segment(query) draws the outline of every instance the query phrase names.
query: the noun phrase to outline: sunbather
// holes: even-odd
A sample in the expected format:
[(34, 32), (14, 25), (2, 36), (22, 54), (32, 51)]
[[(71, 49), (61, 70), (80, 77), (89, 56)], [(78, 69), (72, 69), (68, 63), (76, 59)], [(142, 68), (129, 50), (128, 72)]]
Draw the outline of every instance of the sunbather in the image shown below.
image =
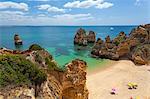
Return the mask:
[(111, 94), (115, 95), (116, 94), (116, 90), (117, 89), (113, 88), (112, 87)]

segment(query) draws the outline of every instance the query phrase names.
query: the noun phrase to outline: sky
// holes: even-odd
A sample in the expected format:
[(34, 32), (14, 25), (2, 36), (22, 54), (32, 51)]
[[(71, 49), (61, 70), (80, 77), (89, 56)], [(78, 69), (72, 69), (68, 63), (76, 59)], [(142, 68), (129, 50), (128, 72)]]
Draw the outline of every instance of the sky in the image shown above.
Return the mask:
[(43, 25), (134, 25), (145, 24), (150, 23), (150, 0), (0, 0), (0, 25), (32, 25), (36, 26)]

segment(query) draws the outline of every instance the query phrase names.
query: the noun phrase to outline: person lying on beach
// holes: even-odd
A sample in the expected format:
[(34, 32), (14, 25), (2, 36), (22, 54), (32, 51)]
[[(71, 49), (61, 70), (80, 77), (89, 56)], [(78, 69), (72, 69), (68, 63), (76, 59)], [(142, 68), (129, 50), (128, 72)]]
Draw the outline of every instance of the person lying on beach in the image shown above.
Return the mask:
[(111, 89), (111, 94), (114, 95), (116, 94), (116, 89), (114, 88)]

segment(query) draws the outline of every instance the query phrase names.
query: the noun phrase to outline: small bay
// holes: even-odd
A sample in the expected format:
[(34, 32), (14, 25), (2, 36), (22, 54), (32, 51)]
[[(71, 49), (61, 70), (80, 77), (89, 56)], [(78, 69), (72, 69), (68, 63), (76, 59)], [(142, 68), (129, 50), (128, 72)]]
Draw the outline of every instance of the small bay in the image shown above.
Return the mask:
[[(93, 58), (90, 56), (90, 52), (92, 47), (92, 45), (88, 46), (84, 48), (79, 48), (83, 50), (78, 50), (78, 47), (80, 46), (74, 46), (73, 42), (75, 33), (79, 28), (83, 28), (87, 31), (91, 31), (89, 30), (95, 31), (97, 39), (99, 37), (103, 39), (104, 40), (107, 35), (110, 35), (111, 38), (113, 38), (118, 35), (119, 31), (123, 31), (127, 34), (129, 34), (132, 29), (133, 28), (137, 26), (0, 26), (0, 47), (5, 47), (11, 49), (15, 49), (24, 50), (28, 48), (31, 44), (38, 44), (46, 49), (49, 53), (53, 55), (54, 58), (60, 67), (62, 67), (67, 63), (76, 58), (82, 59), (83, 60), (87, 62), (88, 66), (89, 69), (96, 68), (94, 67), (101, 66), (107, 63), (107, 60), (105, 59), (99, 59)], [(15, 34), (19, 34), (22, 40), (23, 40), (23, 45), (21, 46), (17, 46), (17, 48), (14, 44), (13, 38)]]

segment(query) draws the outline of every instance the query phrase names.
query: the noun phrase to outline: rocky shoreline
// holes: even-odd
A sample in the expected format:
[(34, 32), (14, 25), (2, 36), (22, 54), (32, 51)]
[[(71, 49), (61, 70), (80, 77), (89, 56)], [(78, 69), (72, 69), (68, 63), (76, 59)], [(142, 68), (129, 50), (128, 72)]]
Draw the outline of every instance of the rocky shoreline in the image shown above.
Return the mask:
[[(57, 64), (51, 55), (43, 48), (37, 44), (33, 44), (28, 49), (24, 51), (14, 50), (3, 48), (0, 49), (0, 99), (14, 99), (18, 98), (23, 99), (36, 99), (34, 98), (41, 99), (88, 99), (89, 92), (86, 86), (86, 80), (87, 70), (86, 72), (87, 64), (83, 60), (77, 59), (73, 60), (69, 63), (62, 69), (57, 66)], [(93, 47), (91, 51), (91, 54), (93, 57), (106, 58), (114, 60), (119, 60), (123, 59), (132, 60), (136, 64), (142, 65), (146, 64), (150, 64), (150, 24), (141, 25), (133, 29), (129, 35), (127, 35), (123, 32), (120, 32), (116, 38), (111, 41), (110, 36), (107, 36), (104, 41), (99, 37), (96, 42), (96, 36), (95, 32), (91, 31), (87, 34), (85, 30), (80, 28), (77, 32), (74, 38), (74, 44), (81, 46), (86, 46), (90, 43), (93, 43)], [(18, 35), (14, 37), (15, 42), (22, 41)], [(17, 43), (18, 45), (23, 44), (21, 43)]]
[[(132, 29), (132, 30), (128, 36), (123, 32), (123, 31), (119, 33), (117, 37), (112, 40), (111, 41), (109, 34), (105, 39), (105, 41), (104, 41), (100, 38), (98, 38), (96, 42), (95, 42), (91, 52), (92, 57), (106, 58), (108, 59), (117, 60), (126, 59), (131, 60), (136, 64), (142, 65), (146, 64), (150, 64), (150, 24), (145, 24), (147, 25), (140, 25), (136, 28)], [(75, 44), (81, 45), (85, 45), (84, 42), (84, 40), (86, 33), (84, 29), (79, 29), (75, 35), (74, 42), (76, 42)], [(95, 41), (95, 34), (93, 31), (93, 37), (90, 37), (94, 39), (92, 40)], [(79, 35), (81, 36), (78, 36)]]
[[(88, 97), (88, 91), (86, 87), (86, 70), (87, 66), (86, 62), (82, 61), (83, 60), (76, 59), (66, 65), (64, 70), (63, 70), (59, 68), (58, 67), (56, 63), (53, 59), (52, 55), (51, 55), (45, 50), (36, 44), (31, 46), (28, 50), (22, 51), (17, 51), (6, 49), (4, 48), (0, 49), (0, 65), (4, 66), (4, 70), (0, 70), (0, 72), (8, 75), (9, 73), (10, 72), (15, 72), (18, 76), (12, 76), (12, 78), (7, 77), (1, 78), (1, 79), (0, 86), (1, 86), (0, 91), (0, 98), (3, 99), (13, 99), (17, 98), (24, 99), (36, 99), (34, 98), (43, 99), (87, 99)], [(29, 62), (29, 64), (33, 64), (35, 66), (32, 71), (34, 72), (34, 68), (35, 69), (39, 72), (39, 74), (35, 73), (37, 74), (32, 73), (26, 71), (20, 72), (22, 76), (26, 78), (25, 82), (26, 80), (32, 83), (27, 84), (20, 80), (19, 75), (17, 73), (22, 70), (22, 66), (24, 65), (24, 68), (28, 68), (26, 67)], [(3, 65), (5, 64), (3, 63), (7, 64), (8, 61), (11, 66), (11, 63), (16, 64), (18, 67), (17, 71), (12, 67), (8, 67), (12, 69), (8, 69), (7, 65)], [(20, 63), (20, 60), (24, 60), (26, 63)], [(14, 81), (18, 81), (19, 79), (20, 83), (19, 84)], [(32, 81), (32, 78), (36, 78), (35, 81)], [(17, 60), (13, 60), (15, 56)], [(45, 74), (41, 74), (42, 72), (43, 70)], [(31, 65), (29, 68), (32, 67)], [(10, 71), (9, 71), (7, 70), (12, 70)], [(30, 76), (32, 75), (33, 77)]]

